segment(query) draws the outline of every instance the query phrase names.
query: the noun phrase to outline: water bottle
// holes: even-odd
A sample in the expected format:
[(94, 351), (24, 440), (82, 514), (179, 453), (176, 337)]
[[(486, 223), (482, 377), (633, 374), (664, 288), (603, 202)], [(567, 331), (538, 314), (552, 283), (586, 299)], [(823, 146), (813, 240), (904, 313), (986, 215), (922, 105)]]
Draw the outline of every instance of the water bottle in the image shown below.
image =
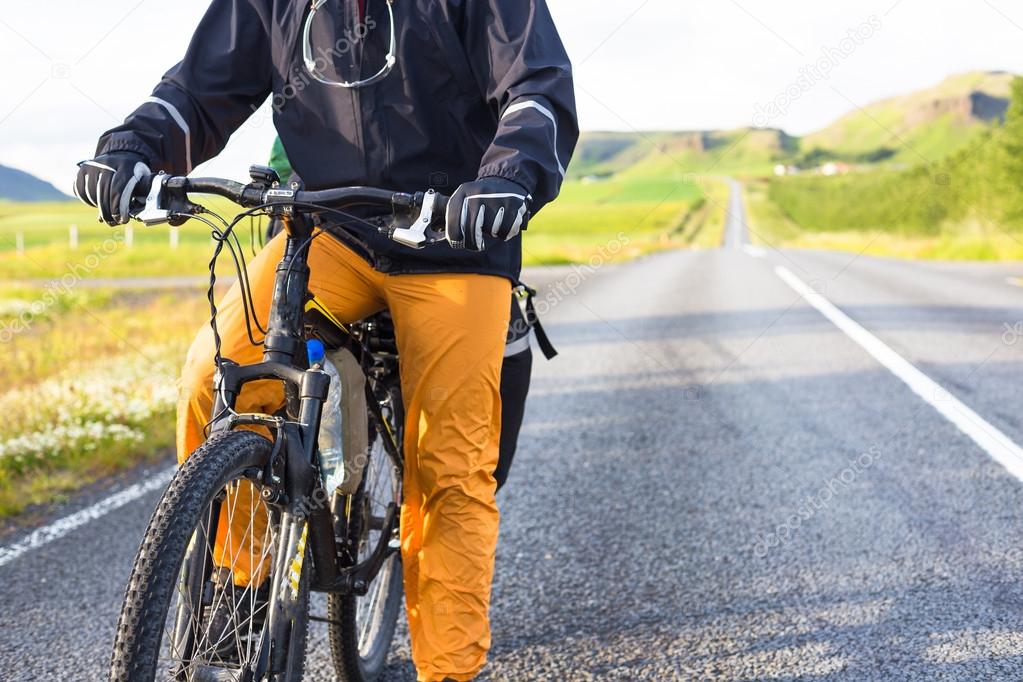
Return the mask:
[(345, 474), (343, 444), (343, 431), (341, 397), (341, 384), (340, 375), (337, 369), (326, 356), (323, 343), (315, 339), (307, 341), (307, 348), (310, 366), (321, 368), (330, 378), (330, 385), (328, 395), (323, 407), (318, 440), (318, 462), (324, 489), (330, 494), (344, 482)]

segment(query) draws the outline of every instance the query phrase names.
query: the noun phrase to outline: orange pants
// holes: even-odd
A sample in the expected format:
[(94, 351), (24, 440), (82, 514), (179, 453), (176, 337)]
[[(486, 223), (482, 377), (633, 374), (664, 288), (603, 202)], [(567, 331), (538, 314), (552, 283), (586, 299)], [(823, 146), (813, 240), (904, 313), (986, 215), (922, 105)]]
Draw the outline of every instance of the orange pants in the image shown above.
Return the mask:
[[(500, 426), (500, 374), (509, 313), (510, 283), (503, 278), (470, 274), (384, 275), (330, 236), (324, 235), (312, 242), (308, 257), (311, 272), (310, 289), (342, 322), (353, 322), (388, 307), (393, 315), (401, 362), (401, 383), (406, 408), (404, 498), (401, 514), (402, 561), (413, 656), (421, 680), (471, 680), (484, 664), (490, 644), (488, 612), (499, 517), (494, 497)], [(201, 330), (189, 350), (183, 374), (177, 425), (178, 461), (182, 461), (202, 443), (213, 404), (213, 337), (208, 325)], [(262, 582), (269, 562), (258, 560), (264, 528), (266, 515), (257, 499), (244, 489), (229, 501), (235, 516), (229, 521), (222, 515), (216, 551), (221, 561), (234, 557), (235, 583)], [(262, 348), (253, 347), (246, 336), (241, 295), (236, 283), (218, 306), (223, 357), (245, 365), (261, 360)], [(261, 321), (267, 320), (275, 269), (283, 253), (284, 235), (273, 239), (250, 263), (249, 274), (255, 307)], [(247, 384), (237, 401), (237, 411), (273, 413), (283, 402), (283, 390), (276, 381)]]

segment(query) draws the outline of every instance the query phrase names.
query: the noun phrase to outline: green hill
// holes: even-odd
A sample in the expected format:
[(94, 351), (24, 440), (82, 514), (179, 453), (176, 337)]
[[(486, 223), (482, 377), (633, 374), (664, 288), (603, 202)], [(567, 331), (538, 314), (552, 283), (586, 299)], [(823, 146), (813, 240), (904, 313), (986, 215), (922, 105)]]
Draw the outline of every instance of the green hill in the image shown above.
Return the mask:
[(569, 171), (571, 178), (605, 178), (611, 176), (622, 178), (641, 178), (703, 174), (726, 174), (732, 172), (762, 172), (781, 160), (791, 157), (797, 150), (797, 141), (779, 129), (749, 129), (725, 131), (654, 131), (630, 133), (607, 132), (583, 133)]
[(974, 141), (994, 124), (1003, 120), (1008, 106), (1012, 74), (1001, 72), (971, 72), (950, 77), (937, 86), (909, 94), (882, 100), (850, 113), (822, 130), (802, 138), (800, 147), (806, 155), (818, 150), (826, 152), (829, 157), (853, 161), (876, 161), (889, 160), (913, 164), (923, 161), (936, 161), (957, 151)]

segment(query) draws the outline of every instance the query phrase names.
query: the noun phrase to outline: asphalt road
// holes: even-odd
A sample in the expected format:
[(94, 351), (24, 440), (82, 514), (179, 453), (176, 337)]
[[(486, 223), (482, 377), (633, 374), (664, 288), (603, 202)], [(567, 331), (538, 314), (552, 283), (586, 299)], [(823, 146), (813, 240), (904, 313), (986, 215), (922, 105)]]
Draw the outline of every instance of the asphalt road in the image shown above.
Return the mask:
[[(960, 680), (1023, 679), (1023, 483), (779, 277), (778, 265), (811, 287), (1013, 442), (1023, 444), (1023, 290), (1005, 281), (1023, 266), (900, 262), (841, 253), (758, 250), (747, 246), (739, 224), (726, 249), (663, 253), (620, 266), (598, 264), (538, 272), (548, 329), (562, 353), (554, 363), (538, 361), (517, 463), (501, 500), (503, 516), (492, 607), (494, 647), (484, 680), (671, 680), (675, 679)], [(0, 678), (23, 680), (101, 679), (130, 560), (157, 495), (155, 491), (0, 566)], [(322, 632), (315, 631), (309, 680), (330, 680)], [(393, 654), (387, 680), (415, 679), (404, 640)]]

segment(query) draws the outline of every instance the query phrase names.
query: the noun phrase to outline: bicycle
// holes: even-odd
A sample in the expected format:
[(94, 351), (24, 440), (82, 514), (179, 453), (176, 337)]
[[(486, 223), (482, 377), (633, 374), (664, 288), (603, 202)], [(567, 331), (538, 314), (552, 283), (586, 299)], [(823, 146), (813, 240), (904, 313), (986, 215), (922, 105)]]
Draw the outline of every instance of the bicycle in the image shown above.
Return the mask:
[[(292, 682), (302, 679), (309, 619), (326, 621), (335, 669), (339, 680), (370, 682), (383, 671), (401, 607), (402, 589), (397, 517), (402, 495), (402, 408), (394, 333), (385, 315), (351, 325), (340, 324), (308, 291), (307, 247), (322, 233), (313, 227), (311, 216), (366, 205), (389, 210), (392, 221), (377, 227), (399, 242), (417, 248), (444, 239), (442, 224), (447, 198), (432, 191), (413, 194), (363, 187), (308, 191), (281, 187), (278, 176), (268, 167), (252, 166), (248, 185), (222, 179), (154, 176), (139, 184), (145, 205), (133, 204), (133, 215), (149, 226), (198, 218), (212, 226), (217, 243), (210, 276), (211, 323), (218, 341), (216, 397), (206, 442), (178, 469), (149, 522), (128, 582), (111, 659), (111, 680), (167, 679)], [(243, 367), (220, 357), (213, 292), (216, 260), (242, 217), (266, 214), (286, 231), (284, 255), (278, 267), (260, 363)], [(346, 490), (325, 491), (317, 464), (317, 441), (331, 378), (316, 365), (310, 366), (307, 348), (309, 338), (351, 354), (360, 381), (350, 381), (342, 388), (365, 396), (365, 423), (345, 423), (346, 429), (365, 429), (366, 450), (360, 479)], [(244, 384), (273, 379), (285, 387), (285, 406), (276, 414), (239, 414), (233, 407)], [(217, 195), (246, 208), (230, 223), (189, 199), (194, 194)], [(309, 592), (328, 593), (326, 617), (309, 616)], [(249, 571), (254, 574), (247, 585), (236, 585), (233, 576), (246, 543)], [(230, 536), (235, 516), (248, 513), (248, 543)], [(244, 264), (232, 248), (245, 296)]]

